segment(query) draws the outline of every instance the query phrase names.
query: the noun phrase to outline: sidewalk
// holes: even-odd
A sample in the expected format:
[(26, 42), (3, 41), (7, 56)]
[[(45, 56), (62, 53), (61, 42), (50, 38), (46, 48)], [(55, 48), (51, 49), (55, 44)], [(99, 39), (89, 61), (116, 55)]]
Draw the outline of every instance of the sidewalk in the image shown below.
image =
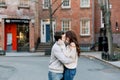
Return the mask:
[[(102, 59), (101, 56), (101, 52), (81, 52), (81, 55), (87, 56), (91, 56), (103, 61), (111, 64), (119, 68), (120, 68), (120, 61), (107, 61)], [(6, 52), (6, 55), (4, 56), (14, 56), (12, 57), (19, 56), (44, 56), (46, 54), (43, 52)]]
[(101, 52), (82, 52), (81, 55), (90, 56), (94, 57), (108, 63), (112, 64), (112, 65), (117, 67), (120, 68), (120, 61), (107, 61), (102, 59), (101, 56)]
[(46, 54), (43, 52), (6, 52), (5, 56), (9, 56), (14, 57), (19, 56), (17, 57), (22, 56), (44, 56)]

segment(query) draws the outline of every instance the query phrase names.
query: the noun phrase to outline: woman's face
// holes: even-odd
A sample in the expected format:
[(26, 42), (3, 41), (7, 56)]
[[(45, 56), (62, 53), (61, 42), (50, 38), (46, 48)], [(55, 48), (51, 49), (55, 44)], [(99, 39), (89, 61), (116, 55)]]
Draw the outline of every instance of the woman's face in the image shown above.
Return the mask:
[(66, 38), (66, 41), (68, 44), (70, 39), (67, 37)]

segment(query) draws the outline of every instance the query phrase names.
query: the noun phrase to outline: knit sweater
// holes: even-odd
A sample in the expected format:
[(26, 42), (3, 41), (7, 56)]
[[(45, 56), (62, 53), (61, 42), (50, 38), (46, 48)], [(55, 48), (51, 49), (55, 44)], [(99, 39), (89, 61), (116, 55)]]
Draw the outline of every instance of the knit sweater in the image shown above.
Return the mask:
[(72, 42), (71, 44), (67, 46), (67, 53), (66, 51), (65, 55), (73, 60), (73, 62), (66, 64), (64, 64), (66, 68), (71, 69), (73, 69), (77, 67), (78, 57), (76, 48), (75, 43)]
[(66, 44), (56, 42), (53, 46), (51, 52), (51, 56), (49, 66), (49, 71), (57, 73), (63, 73), (64, 69), (63, 64), (65, 64), (73, 62), (73, 60), (72, 59), (65, 56), (64, 51), (66, 50), (65, 45)]

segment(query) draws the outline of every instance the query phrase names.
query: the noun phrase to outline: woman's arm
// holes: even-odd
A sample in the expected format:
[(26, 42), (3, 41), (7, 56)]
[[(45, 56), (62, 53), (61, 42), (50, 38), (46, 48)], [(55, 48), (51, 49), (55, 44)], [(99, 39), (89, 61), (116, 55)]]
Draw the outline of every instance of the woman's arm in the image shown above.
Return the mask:
[(67, 46), (67, 50), (65, 54), (67, 57), (74, 58), (76, 54), (76, 46), (74, 42), (71, 42), (73, 43), (69, 43), (71, 44)]

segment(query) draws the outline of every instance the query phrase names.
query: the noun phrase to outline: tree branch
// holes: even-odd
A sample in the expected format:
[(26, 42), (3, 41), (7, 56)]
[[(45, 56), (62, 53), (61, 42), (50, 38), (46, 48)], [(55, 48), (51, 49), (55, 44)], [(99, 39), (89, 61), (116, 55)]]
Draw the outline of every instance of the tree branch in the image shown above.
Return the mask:
[(58, 6), (52, 13), (51, 16), (55, 14), (54, 13), (60, 8), (58, 7), (62, 7), (60, 6), (65, 2), (67, 1), (65, 0), (59, 5)]

